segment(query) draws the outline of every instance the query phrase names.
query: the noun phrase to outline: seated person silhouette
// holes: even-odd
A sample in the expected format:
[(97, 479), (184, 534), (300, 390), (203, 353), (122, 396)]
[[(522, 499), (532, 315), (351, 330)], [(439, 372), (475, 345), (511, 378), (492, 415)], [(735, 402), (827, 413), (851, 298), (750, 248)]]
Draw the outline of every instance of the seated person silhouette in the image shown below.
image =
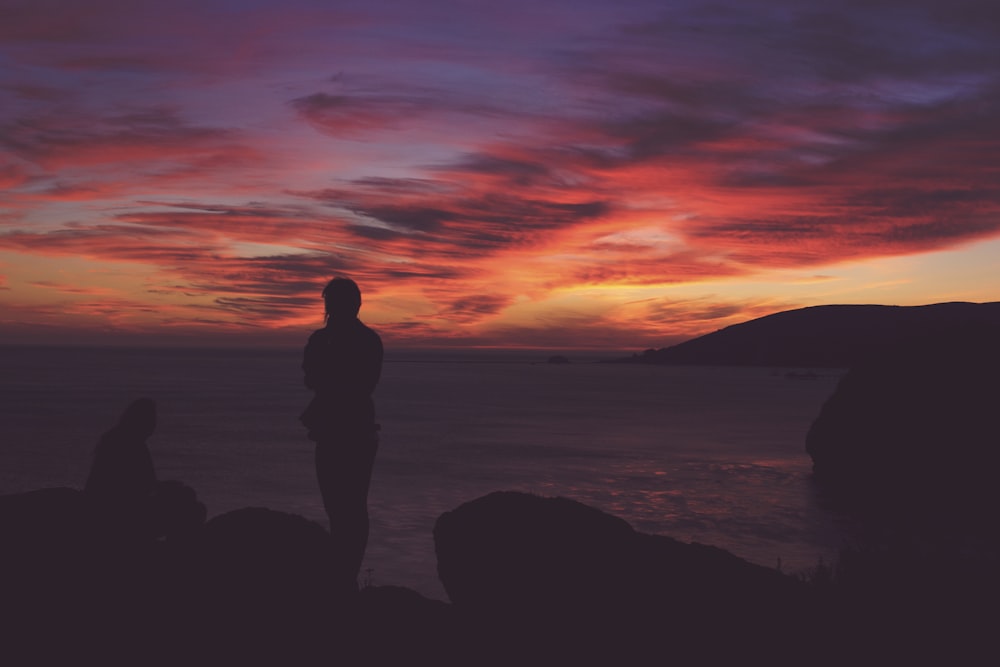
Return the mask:
[(156, 423), (156, 407), (152, 399), (142, 398), (132, 402), (122, 414), (117, 425), (103, 435), (96, 448), (93, 462), (84, 489), (93, 510), (98, 529), (107, 537), (125, 539), (148, 539), (181, 535), (196, 529), (205, 521), (206, 509), (196, 499), (194, 491), (179, 482), (157, 480), (151, 455), (146, 441), (154, 431)]
[(311, 335), (305, 348), (303, 363), (305, 385), (316, 393), (300, 419), (308, 430), (308, 437), (316, 443), (316, 467), (319, 486), (336, 548), (335, 577), (345, 592), (356, 592), (358, 576), (368, 541), (369, 527), (367, 500), (374, 461), (379, 441), (372, 394), (380, 378), (384, 347), (379, 336), (358, 319), (362, 295), (356, 283), (346, 278), (333, 278), (322, 293), (325, 304), (326, 326)]

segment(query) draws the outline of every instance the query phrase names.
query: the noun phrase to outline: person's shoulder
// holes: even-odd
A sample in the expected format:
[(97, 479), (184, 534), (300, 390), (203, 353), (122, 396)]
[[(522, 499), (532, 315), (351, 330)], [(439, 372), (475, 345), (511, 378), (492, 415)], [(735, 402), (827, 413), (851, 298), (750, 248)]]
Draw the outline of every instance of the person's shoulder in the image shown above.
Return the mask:
[(315, 340), (324, 339), (329, 336), (329, 331), (325, 328), (321, 328), (313, 331), (310, 335), (308, 339), (309, 342), (313, 342)]
[(367, 336), (371, 339), (377, 341), (381, 344), (381, 339), (378, 333), (373, 329), (359, 320), (359, 324)]

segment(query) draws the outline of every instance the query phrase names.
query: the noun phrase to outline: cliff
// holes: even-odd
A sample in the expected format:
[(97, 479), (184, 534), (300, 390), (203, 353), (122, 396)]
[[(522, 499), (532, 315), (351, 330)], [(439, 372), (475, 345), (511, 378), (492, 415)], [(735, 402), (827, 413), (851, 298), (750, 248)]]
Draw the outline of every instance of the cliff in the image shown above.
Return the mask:
[(982, 303), (954, 302), (919, 306), (853, 305), (826, 305), (781, 312), (734, 325), (671, 347), (653, 350), (618, 361), (636, 363), (690, 365), (718, 365), (846, 368), (903, 342), (917, 342), (925, 337), (935, 338), (957, 329), (1000, 328), (1000, 302)]

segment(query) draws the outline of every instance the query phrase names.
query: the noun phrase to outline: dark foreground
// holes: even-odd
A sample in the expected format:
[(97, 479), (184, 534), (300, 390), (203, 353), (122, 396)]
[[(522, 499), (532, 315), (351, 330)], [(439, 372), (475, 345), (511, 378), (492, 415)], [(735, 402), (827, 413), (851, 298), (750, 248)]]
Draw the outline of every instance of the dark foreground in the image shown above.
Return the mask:
[[(817, 483), (862, 528), (858, 543), (845, 548), (838, 561), (797, 577), (752, 564), (720, 549), (637, 532), (623, 520), (571, 500), (497, 491), (439, 516), (434, 529), (438, 574), (451, 602), (431, 601), (410, 590), (396, 587), (346, 588), (333, 577), (337, 535), (302, 517), (261, 508), (239, 510), (206, 520), (195, 491), (178, 483), (152, 481), (154, 504), (125, 500), (118, 483), (105, 485), (92, 471), (87, 490), (51, 489), (0, 497), (0, 633), (0, 661), (5, 665), (717, 665), (1000, 665), (994, 633), (1000, 618), (1000, 540), (996, 406), (1000, 404), (1000, 354), (993, 329), (962, 330), (946, 339), (899, 346), (850, 369), (806, 437)], [(113, 468), (120, 482), (152, 474), (146, 459), (125, 459), (123, 453), (141, 451), (152, 422), (125, 419), (101, 441), (123, 457)]]
[(0, 498), (0, 527), (3, 531), (2, 664), (267, 665), (369, 665), (810, 664), (989, 664), (997, 655), (991, 637), (996, 621), (997, 570), (995, 557), (969, 553), (921, 552), (913, 542), (846, 552), (838, 568), (820, 567), (808, 577), (793, 577), (749, 563), (719, 549), (636, 532), (625, 521), (570, 500), (498, 491), (440, 516), (434, 531), (439, 573), (451, 602), (431, 601), (410, 590), (391, 586), (369, 587), (357, 593), (336, 590), (327, 567), (334, 540), (324, 528), (301, 517), (254, 507), (215, 517), (196, 530), (166, 539), (122, 538), (95, 529), (84, 493), (70, 489), (47, 489)]

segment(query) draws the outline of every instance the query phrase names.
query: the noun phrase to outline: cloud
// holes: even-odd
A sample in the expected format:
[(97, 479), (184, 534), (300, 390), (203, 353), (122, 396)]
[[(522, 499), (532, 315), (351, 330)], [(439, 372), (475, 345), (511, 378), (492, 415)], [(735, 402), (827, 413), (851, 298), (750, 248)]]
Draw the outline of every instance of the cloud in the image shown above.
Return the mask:
[(280, 321), (298, 316), (305, 310), (316, 308), (316, 299), (307, 299), (298, 297), (278, 298), (220, 297), (215, 300), (215, 305), (222, 309), (239, 315), (241, 320), (248, 322), (271, 321)]
[(30, 178), (28, 170), (21, 166), (16, 164), (5, 164), (0, 166), (0, 189), (12, 189), (20, 186), (28, 182)]
[(732, 262), (724, 261), (716, 256), (699, 254), (695, 252), (686, 252), (666, 253), (649, 252), (644, 256), (636, 256), (623, 255), (618, 263), (609, 262), (597, 264), (584, 263), (572, 269), (571, 279), (581, 284), (650, 285), (660, 285), (681, 283), (702, 279), (716, 279), (736, 277), (747, 274), (748, 270)]
[(494, 315), (500, 312), (514, 301), (514, 297), (507, 295), (496, 295), (480, 294), (460, 298), (453, 301), (438, 315), (459, 323), (477, 323), (487, 316)]
[(529, 187), (550, 182), (555, 178), (550, 167), (540, 160), (532, 160), (519, 157), (509, 157), (502, 154), (470, 153), (451, 164), (439, 168), (440, 171), (449, 171), (464, 174), (481, 174), (493, 177), (514, 187)]
[(474, 183), (467, 185), (456, 178), (441, 182), (438, 187), (411, 188), (408, 181), (400, 185), (388, 180), (358, 182), (359, 187), (299, 194), (348, 211), (373, 225), (360, 234), (384, 240), (394, 239), (401, 244), (418, 245), (425, 251), (468, 255), (490, 253), (510, 246), (527, 244), (548, 230), (566, 227), (582, 221), (600, 218), (609, 212), (609, 203), (600, 200), (578, 201), (559, 201), (510, 192), (476, 191)]
[(111, 291), (106, 288), (91, 286), (83, 286), (66, 283), (60, 283), (52, 281), (34, 281), (27, 284), (46, 289), (49, 289), (60, 293), (93, 296), (105, 296), (111, 294)]
[(15, 82), (0, 85), (0, 89), (12, 95), (17, 99), (24, 100), (31, 102), (40, 102), (50, 104), (64, 102), (68, 94), (61, 87), (43, 85), (30, 82)]
[[(650, 324), (634, 332), (645, 341), (669, 326), (692, 332), (793, 298), (678, 299), (655, 307), (620, 302), (635, 290), (702, 289), (702, 293), (784, 267), (826, 274), (829, 266), (956, 247), (1000, 234), (1000, 21), (995, 3), (886, 0), (829, 7), (787, 0), (582, 3), (514, 4), (501, 11), (433, 3), (392, 13), (349, 0), (332, 9), (294, 0), (275, 6), (207, 1), (162, 5), (99, 0), (85, 4), (40, 0), (4, 4), (0, 26), (11, 66), (0, 72), (1, 247), (25, 261), (55, 257), (132, 272), (170, 327), (282, 327), (314, 321), (317, 288), (335, 271), (362, 281), (371, 315), (391, 336), (501, 344), (505, 338), (556, 344), (574, 331), (593, 343), (621, 338), (625, 314)], [(29, 280), (6, 268), (7, 285), (63, 294), (94, 318), (109, 317), (95, 303), (136, 300), (123, 281), (88, 299), (64, 289), (72, 280)], [(569, 299), (580, 289), (599, 295), (600, 309)]]
[(248, 157), (248, 150), (235, 148), (235, 134), (229, 130), (191, 125), (182, 120), (177, 110), (164, 107), (138, 109), (104, 117), (58, 114), (54, 113), (26, 116), (8, 121), (0, 125), (0, 145), (22, 159), (39, 164), (49, 169), (135, 162), (161, 161), (191, 154), (208, 155), (239, 150), (242, 161)]
[(202, 245), (207, 239), (202, 236), (179, 233), (175, 230), (161, 230), (120, 225), (103, 225), (99, 226), (68, 228), (45, 232), (11, 231), (0, 235), (4, 247), (9, 250), (53, 256), (85, 256), (123, 261), (175, 263), (213, 255), (213, 249)]
[(380, 98), (315, 93), (291, 100), (291, 106), (316, 128), (331, 135), (349, 137), (398, 129), (411, 123), (415, 116), (425, 112), (425, 104), (415, 98), (395, 97)]

